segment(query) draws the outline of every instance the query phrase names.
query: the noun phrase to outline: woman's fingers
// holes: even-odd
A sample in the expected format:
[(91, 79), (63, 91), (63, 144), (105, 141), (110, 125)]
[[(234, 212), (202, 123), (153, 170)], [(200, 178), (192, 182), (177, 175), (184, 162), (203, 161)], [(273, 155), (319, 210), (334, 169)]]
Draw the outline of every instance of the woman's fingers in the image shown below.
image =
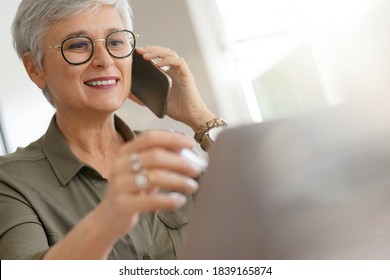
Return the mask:
[[(145, 169), (134, 174), (130, 172), (119, 175), (112, 182), (112, 188), (114, 188), (116, 192), (123, 192), (129, 194), (137, 194), (141, 192), (150, 192), (156, 190), (161, 190), (178, 192), (185, 193), (194, 193), (199, 187), (197, 181), (189, 177), (182, 175), (178, 173), (172, 172), (162, 169)], [(143, 179), (139, 179), (139, 175), (143, 177)]]
[(161, 193), (151, 192), (153, 193), (144, 194), (136, 196), (129, 198), (129, 205), (131, 202), (131, 211), (144, 212), (148, 212), (161, 211), (173, 209), (181, 207), (186, 203), (187, 199), (183, 194), (173, 192), (169, 193)]
[(157, 148), (153, 150), (148, 150), (137, 154), (138, 160), (132, 164), (131, 169), (137, 171), (135, 167), (136, 163), (146, 169), (165, 169), (190, 177), (197, 177), (201, 171), (200, 168), (191, 163), (186, 159), (176, 152), (169, 151), (162, 149)]
[(121, 150), (111, 172), (110, 181), (112, 188), (119, 192), (123, 192), (131, 194), (159, 189), (185, 193), (192, 193), (198, 189), (198, 185), (196, 181), (191, 179), (200, 176), (201, 168), (197, 166), (181, 155), (181, 151), (192, 145), (192, 141), (188, 138), (178, 133), (167, 131), (148, 131), (138, 137)]
[(189, 69), (184, 59), (178, 56), (176, 52), (170, 49), (157, 46), (148, 46), (141, 48), (137, 49), (138, 53), (142, 54), (144, 59), (149, 60), (153, 60), (156, 64), (158, 66), (164, 70), (177, 82), (181, 84), (190, 84), (194, 83), (194, 79), (192, 74)]
[(144, 46), (146, 47), (137, 48), (137, 52), (142, 55), (143, 55), (144, 59), (150, 60), (152, 59), (159, 58), (174, 57), (179, 58), (178, 54), (174, 51), (168, 48), (161, 47), (157, 46)]

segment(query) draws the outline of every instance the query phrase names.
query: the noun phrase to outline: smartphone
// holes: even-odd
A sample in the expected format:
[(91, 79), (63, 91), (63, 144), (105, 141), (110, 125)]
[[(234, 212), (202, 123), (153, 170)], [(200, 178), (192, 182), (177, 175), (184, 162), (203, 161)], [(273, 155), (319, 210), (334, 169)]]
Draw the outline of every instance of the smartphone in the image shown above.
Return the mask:
[(166, 73), (153, 62), (145, 60), (142, 56), (136, 52), (133, 53), (132, 76), (131, 92), (139, 99), (158, 117), (161, 118), (165, 117), (169, 95), (172, 85), (172, 80)]

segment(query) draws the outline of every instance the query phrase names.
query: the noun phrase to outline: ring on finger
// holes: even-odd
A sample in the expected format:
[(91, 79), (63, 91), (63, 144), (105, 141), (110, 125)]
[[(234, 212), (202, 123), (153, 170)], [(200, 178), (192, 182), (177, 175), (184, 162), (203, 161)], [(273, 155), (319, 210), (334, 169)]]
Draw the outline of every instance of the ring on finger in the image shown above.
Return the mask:
[(136, 152), (132, 152), (129, 157), (131, 169), (135, 172), (139, 172), (142, 168), (141, 161), (140, 163), (138, 155)]
[(141, 169), (136, 173), (134, 178), (135, 184), (139, 189), (146, 189), (150, 187), (152, 187), (151, 186), (155, 180), (156, 179), (153, 173), (150, 172), (145, 169)]

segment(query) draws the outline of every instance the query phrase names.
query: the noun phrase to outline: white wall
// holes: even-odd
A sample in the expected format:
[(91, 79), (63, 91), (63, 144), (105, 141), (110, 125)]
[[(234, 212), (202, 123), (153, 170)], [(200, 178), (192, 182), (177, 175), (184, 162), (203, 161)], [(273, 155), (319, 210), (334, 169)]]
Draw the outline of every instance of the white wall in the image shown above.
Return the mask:
[[(2, 61), (0, 68), (2, 88), (0, 95), (1, 118), (6, 136), (8, 146), (12, 152), (19, 146), (24, 146), (36, 139), (44, 133), (54, 111), (25, 73), (22, 63), (17, 57), (12, 46), (10, 28), (12, 20), (20, 0), (4, 1), (0, 13), (0, 33), (2, 37), (1, 49)], [(155, 44), (165, 46), (177, 51), (179, 55), (185, 58), (195, 77), (200, 91), (207, 105), (218, 114), (219, 112), (214, 99), (214, 93), (196, 36), (186, 2), (181, 0), (129, 0), (134, 10), (135, 26), (135, 32), (140, 34), (139, 45)], [(168, 118), (161, 120), (156, 118), (148, 110), (129, 102), (118, 112), (133, 129), (156, 128), (154, 127), (178, 129), (192, 135), (192, 131), (188, 127), (173, 121)]]
[(7, 143), (11, 151), (18, 146), (23, 146), (28, 143), (37, 138), (45, 131), (53, 111), (51, 107), (41, 95), (40, 90), (35, 87), (29, 79), (25, 71), (12, 46), (10, 27), (19, 1), (3, 1), (0, 13), (0, 33), (2, 37), (2, 43), (0, 44), (2, 59), (0, 67), (2, 89), (0, 92), (0, 101), (1, 119)]

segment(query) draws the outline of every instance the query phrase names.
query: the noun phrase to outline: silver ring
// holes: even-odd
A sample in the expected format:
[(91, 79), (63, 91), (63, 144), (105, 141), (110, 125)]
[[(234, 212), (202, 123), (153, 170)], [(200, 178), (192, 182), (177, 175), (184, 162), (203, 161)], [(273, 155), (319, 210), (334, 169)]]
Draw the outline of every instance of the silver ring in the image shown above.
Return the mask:
[(155, 176), (149, 172), (145, 169), (142, 169), (136, 173), (134, 178), (135, 184), (139, 189), (146, 189), (150, 187), (151, 185), (155, 180)]
[(132, 152), (134, 153), (131, 153), (129, 158), (131, 167), (134, 172), (139, 172), (142, 168), (142, 166), (139, 160), (138, 154), (136, 152)]

